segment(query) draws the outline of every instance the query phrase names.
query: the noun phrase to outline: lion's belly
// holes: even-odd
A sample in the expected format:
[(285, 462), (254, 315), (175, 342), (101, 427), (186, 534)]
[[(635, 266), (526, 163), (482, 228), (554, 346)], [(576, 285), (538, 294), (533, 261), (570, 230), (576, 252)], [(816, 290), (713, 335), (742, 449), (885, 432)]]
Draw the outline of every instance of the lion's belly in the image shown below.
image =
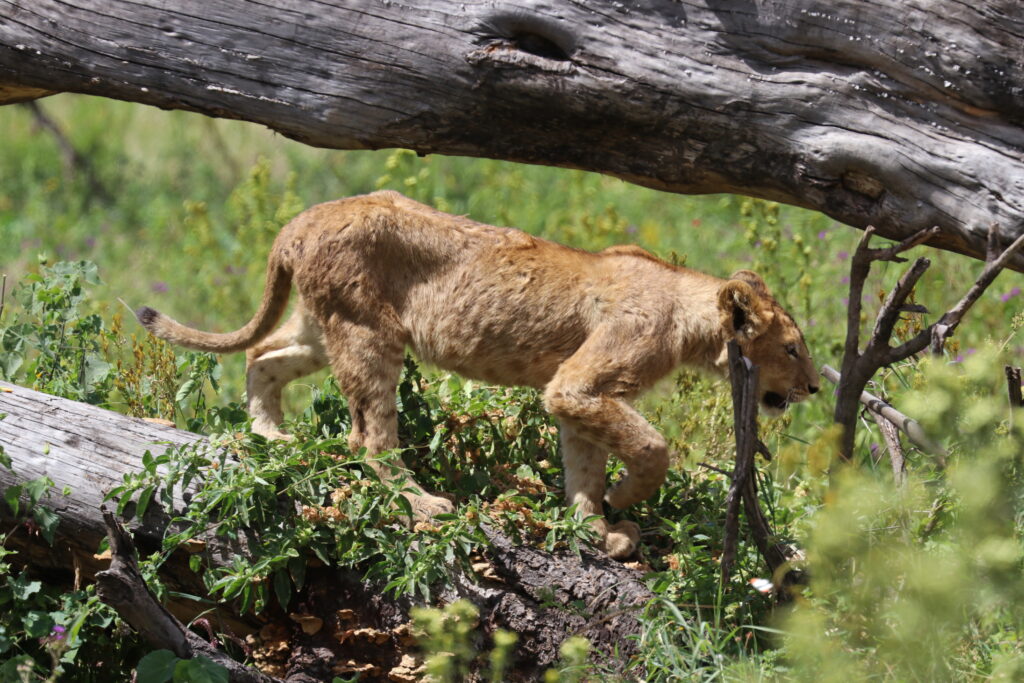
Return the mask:
[(439, 296), (436, 289), (427, 297), (412, 297), (402, 317), (414, 352), (424, 360), (467, 377), (505, 385), (545, 386), (563, 361), (574, 353), (586, 337), (589, 325), (582, 314), (580, 302), (567, 291), (533, 291), (522, 287), (512, 279), (456, 283)]

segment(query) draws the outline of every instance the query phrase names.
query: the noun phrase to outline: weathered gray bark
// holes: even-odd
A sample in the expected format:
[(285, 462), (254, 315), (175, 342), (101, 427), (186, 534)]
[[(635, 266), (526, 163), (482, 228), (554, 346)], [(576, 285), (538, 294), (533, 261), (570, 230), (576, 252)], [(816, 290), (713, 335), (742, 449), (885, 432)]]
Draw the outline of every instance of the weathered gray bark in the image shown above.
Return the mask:
[(656, 188), (685, 193), (740, 192), (817, 209), (858, 228), (871, 224), (885, 237), (903, 238), (933, 224), (942, 227), (931, 245), (981, 256), (989, 223), (999, 222), (1007, 243), (1024, 229), (1024, 15), (1017, 0), (696, 0), (404, 1), (132, 1), (0, 0), (0, 103), (52, 91), (80, 92), (258, 122), (311, 145), (339, 148), (407, 147), (420, 152), (480, 156), (595, 170)]
[[(55, 547), (22, 532), (9, 540), (38, 568), (71, 570), (88, 581), (109, 562), (92, 555), (108, 528), (100, 509), (105, 493), (122, 482), (124, 474), (140, 470), (143, 452), (163, 453), (169, 444), (205, 446), (204, 437), (0, 382), (0, 444), (13, 463), (13, 472), (0, 466), (0, 494), (9, 486), (46, 475), (56, 483), (50, 496), (41, 501), (61, 516)], [(567, 551), (550, 553), (514, 544), (498, 530), (486, 530), (493, 546), (487, 555), (497, 580), (478, 581), (452, 566), (453, 585), (443, 594), (446, 602), (464, 597), (478, 604), (485, 635), (499, 627), (519, 633), (516, 674), (525, 680), (539, 676), (559, 659), (558, 647), (566, 637), (577, 634), (590, 638), (598, 658), (610, 660), (609, 667), (624, 667), (638, 644), (626, 636), (640, 634), (639, 613), (653, 596), (637, 572), (599, 553), (584, 551), (581, 558)], [(327, 623), (342, 609), (358, 611), (358, 623), (390, 631), (409, 621), (409, 601), (386, 596), (378, 586), (363, 582), (358, 572), (321, 567), (307, 577), (307, 607)], [(323, 657), (359, 656), (356, 643), (338, 643), (327, 630), (307, 637), (295, 626), (294, 652), (322, 652), (304, 665), (300, 656), (290, 669), (320, 667)], [(157, 548), (170, 518), (151, 502), (143, 520), (134, 519), (127, 525), (136, 544), (148, 552)], [(185, 556), (165, 562), (160, 573), (168, 587), (192, 594), (202, 594), (202, 583), (188, 568)], [(204, 536), (208, 564), (219, 566), (230, 563), (237, 553), (247, 553), (247, 547)], [(252, 631), (254, 622), (223, 611), (220, 626), (242, 635)], [(208, 606), (184, 601), (168, 605), (176, 616), (186, 622)], [(8, 531), (17, 521), (0, 502), (0, 531)], [(394, 665), (401, 651), (397, 646), (380, 654), (380, 665)], [(175, 495), (174, 510), (183, 512), (188, 503), (182, 495)], [(253, 542), (258, 542), (259, 529), (252, 529)]]
[[(7, 541), (22, 553), (22, 559), (37, 567), (52, 570), (73, 570), (77, 579), (89, 580), (109, 562), (95, 555), (100, 541), (106, 536), (106, 527), (100, 511), (106, 493), (122, 483), (124, 474), (139, 471), (144, 452), (160, 455), (170, 447), (205, 443), (205, 437), (0, 382), (0, 445), (13, 464), (13, 471), (0, 466), (0, 490), (45, 476), (55, 483), (41, 502), (61, 517), (54, 546), (21, 530)], [(170, 517), (152, 503), (142, 518), (135, 517), (127, 525), (141, 550), (148, 553), (159, 549)], [(165, 578), (169, 588), (193, 595), (203, 591), (201, 579), (190, 571), (183, 556), (167, 564)], [(210, 535), (204, 548), (213, 564), (229, 562), (241, 548)], [(186, 621), (207, 608), (199, 603), (180, 601), (169, 605), (178, 617)], [(255, 623), (221, 614), (229, 629), (246, 634)], [(0, 503), (0, 527), (6, 531), (19, 521)], [(178, 491), (174, 497), (174, 510), (181, 513), (187, 505)]]

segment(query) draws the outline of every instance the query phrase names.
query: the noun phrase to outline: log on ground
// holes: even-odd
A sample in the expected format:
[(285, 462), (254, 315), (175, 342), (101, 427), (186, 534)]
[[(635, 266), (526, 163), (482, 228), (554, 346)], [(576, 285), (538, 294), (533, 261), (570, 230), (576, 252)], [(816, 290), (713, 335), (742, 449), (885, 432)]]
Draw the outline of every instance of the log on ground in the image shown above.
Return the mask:
[[(79, 579), (89, 580), (108, 563), (93, 554), (106, 528), (100, 508), (105, 493), (122, 482), (124, 474), (139, 471), (144, 452), (163, 453), (168, 446), (211, 447), (202, 436), (0, 382), (0, 444), (12, 462), (12, 470), (0, 468), (0, 490), (45, 475), (56, 484), (43, 502), (60, 516), (54, 547), (22, 527), (12, 538), (23, 562), (37, 571), (75, 573)], [(548, 552), (516, 545), (499, 530), (486, 530), (493, 545), (486, 554), (494, 570), (494, 580), (482, 580), (452, 567), (452, 585), (442, 594), (446, 601), (467, 597), (479, 607), (484, 637), (500, 628), (518, 632), (516, 675), (527, 681), (558, 661), (560, 643), (570, 635), (583, 635), (593, 642), (596, 657), (622, 671), (637, 644), (626, 636), (640, 633), (639, 614), (652, 596), (637, 572), (597, 552)], [(380, 586), (364, 582), (357, 571), (327, 567), (311, 568), (303, 593), (296, 597), (297, 616), (273, 610), (259, 619), (231, 613), (229, 604), (213, 625), (241, 638), (258, 630), (257, 645), (276, 639), (288, 642), (293, 662), (282, 662), (282, 675), (297, 667), (329, 680), (360, 654), (372, 660), (369, 664), (384, 673), (399, 665), (407, 649), (410, 600), (385, 596)], [(126, 520), (134, 541), (143, 551), (157, 549), (171, 517), (151, 503), (143, 519)], [(172, 588), (201, 596), (203, 583), (190, 570), (183, 550), (161, 569), (161, 578)], [(232, 544), (213, 536), (204, 538), (207, 565), (225, 566), (235, 554), (247, 552), (245, 544)], [(169, 606), (176, 617), (186, 622), (208, 606), (175, 600)], [(346, 642), (337, 634), (363, 628), (378, 641), (367, 655), (368, 644), (355, 637)], [(302, 629), (302, 616), (319, 618), (325, 627), (309, 634)], [(8, 531), (20, 521), (3, 508), (0, 527)], [(179, 515), (187, 507), (187, 495), (174, 497), (174, 512)]]

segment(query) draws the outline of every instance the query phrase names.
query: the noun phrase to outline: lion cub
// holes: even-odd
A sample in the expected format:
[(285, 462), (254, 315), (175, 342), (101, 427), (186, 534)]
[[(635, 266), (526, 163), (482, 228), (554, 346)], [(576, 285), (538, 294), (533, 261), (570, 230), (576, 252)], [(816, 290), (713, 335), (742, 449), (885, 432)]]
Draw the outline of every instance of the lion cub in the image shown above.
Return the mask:
[[(567, 501), (582, 515), (601, 515), (603, 500), (620, 509), (651, 496), (663, 482), (670, 461), (665, 439), (630, 405), (632, 400), (679, 364), (722, 370), (726, 363), (726, 342), (735, 338), (760, 372), (758, 395), (767, 411), (778, 412), (818, 391), (818, 376), (798, 327), (752, 271), (740, 271), (725, 280), (663, 262), (636, 246), (615, 247), (596, 253), (566, 247), (516, 230), (491, 226), (443, 213), (393, 192), (386, 191), (315, 205), (282, 228), (268, 256), (266, 289), (258, 313), (238, 331), (220, 335), (189, 328), (146, 306), (137, 312), (138, 320), (154, 335), (189, 348), (220, 353), (248, 350), (247, 391), (254, 432), (282, 439), (280, 393), (286, 383), (330, 364), (352, 413), (351, 448), (373, 454), (397, 447), (396, 387), (407, 347), (423, 360), (471, 378), (507, 385), (526, 385), (543, 390), (545, 406), (560, 422)], [(606, 552), (617, 559), (632, 555), (639, 541), (639, 526), (626, 520), (612, 525), (602, 518), (596, 522)], [(419, 517), (452, 510), (450, 502), (419, 490), (409, 496)], [(610, 453), (624, 461), (627, 475), (606, 493), (605, 466)], [(272, 331), (285, 310), (292, 284), (298, 290), (298, 307), (285, 325)]]

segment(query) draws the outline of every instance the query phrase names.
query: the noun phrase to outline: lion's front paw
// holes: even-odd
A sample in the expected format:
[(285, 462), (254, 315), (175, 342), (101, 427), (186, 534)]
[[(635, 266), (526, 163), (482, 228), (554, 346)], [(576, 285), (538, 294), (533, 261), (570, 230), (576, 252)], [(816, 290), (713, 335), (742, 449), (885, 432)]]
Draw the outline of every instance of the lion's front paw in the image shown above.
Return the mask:
[(295, 439), (294, 435), (283, 432), (274, 424), (265, 423), (258, 421), (254, 421), (252, 427), (252, 432), (260, 435), (269, 440), (291, 441)]
[(414, 519), (416, 521), (428, 521), (440, 514), (453, 513), (455, 508), (452, 502), (444, 498), (427, 494), (417, 496), (409, 496), (409, 500), (412, 506)]
[(636, 550), (640, 541), (640, 529), (638, 525), (631, 521), (624, 520), (609, 526), (604, 541), (604, 550), (612, 559), (623, 559), (632, 555)]

